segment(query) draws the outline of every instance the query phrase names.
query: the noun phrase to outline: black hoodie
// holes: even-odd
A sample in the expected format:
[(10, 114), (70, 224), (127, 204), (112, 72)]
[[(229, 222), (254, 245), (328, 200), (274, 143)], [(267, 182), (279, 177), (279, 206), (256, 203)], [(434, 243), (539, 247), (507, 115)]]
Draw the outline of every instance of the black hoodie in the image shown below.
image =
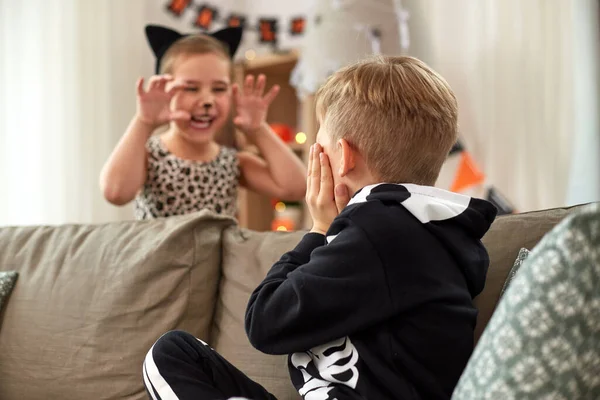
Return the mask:
[(348, 205), (333, 222), (326, 236), (313, 233), (306, 234), (296, 248), (282, 256), (251, 296), (246, 313), (246, 330), (250, 341), (257, 349), (270, 354), (289, 354), (289, 366), (292, 382), (306, 400), (361, 399), (377, 400), (394, 399), (449, 399), (472, 351), (477, 311), (471, 299), (483, 290), (489, 259), (481, 240), (496, 216), (496, 208), (488, 202), (430, 187), (414, 185), (379, 184), (366, 187), (355, 194)]

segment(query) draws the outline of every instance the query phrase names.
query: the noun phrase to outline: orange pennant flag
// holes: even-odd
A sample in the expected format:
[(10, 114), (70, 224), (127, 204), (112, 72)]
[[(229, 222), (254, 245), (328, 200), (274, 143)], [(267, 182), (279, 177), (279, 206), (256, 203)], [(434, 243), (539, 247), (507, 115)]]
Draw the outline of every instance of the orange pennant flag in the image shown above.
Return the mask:
[(468, 152), (464, 151), (461, 154), (461, 158), (455, 178), (450, 189), (453, 192), (460, 192), (472, 186), (480, 184), (484, 182), (485, 176), (478, 168)]

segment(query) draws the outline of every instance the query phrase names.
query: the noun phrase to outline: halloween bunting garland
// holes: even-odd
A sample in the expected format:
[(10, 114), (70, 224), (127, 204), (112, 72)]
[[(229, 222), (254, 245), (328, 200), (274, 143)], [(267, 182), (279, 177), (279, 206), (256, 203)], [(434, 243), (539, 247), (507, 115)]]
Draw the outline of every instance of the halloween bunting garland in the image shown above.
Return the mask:
[[(166, 5), (166, 10), (175, 17), (181, 18), (187, 10), (193, 10), (195, 14), (193, 21), (193, 26), (207, 32), (212, 29), (215, 23), (221, 23), (230, 28), (241, 28), (245, 30), (253, 30), (258, 32), (260, 43), (270, 44), (274, 46), (278, 45), (278, 38), (282, 21), (275, 18), (267, 17), (259, 17), (256, 25), (249, 24), (246, 16), (236, 13), (225, 13), (213, 5), (207, 3), (203, 3), (196, 5), (193, 0), (170, 0)], [(306, 21), (303, 16), (296, 16), (286, 23), (286, 30), (292, 36), (304, 35)]]
[(517, 211), (511, 202), (493, 185), (488, 180), (486, 176), (479, 168), (469, 152), (459, 139), (452, 148), (444, 165), (438, 181), (438, 185), (453, 192), (466, 194), (474, 197), (484, 198), (493, 204), (498, 210), (499, 215), (516, 213)]

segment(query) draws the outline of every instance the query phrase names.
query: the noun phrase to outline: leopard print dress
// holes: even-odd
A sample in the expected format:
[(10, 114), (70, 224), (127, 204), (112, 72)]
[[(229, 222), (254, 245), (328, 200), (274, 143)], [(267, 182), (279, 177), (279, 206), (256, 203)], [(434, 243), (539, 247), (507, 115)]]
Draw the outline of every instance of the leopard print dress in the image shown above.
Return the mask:
[(236, 150), (222, 146), (216, 158), (209, 162), (198, 162), (178, 158), (167, 150), (162, 143), (159, 136), (154, 136), (147, 142), (148, 160), (147, 179), (141, 191), (135, 199), (135, 219), (148, 219), (186, 214), (195, 212), (203, 209), (207, 209), (219, 214), (235, 217), (237, 209), (237, 193), (240, 175), (240, 170)]

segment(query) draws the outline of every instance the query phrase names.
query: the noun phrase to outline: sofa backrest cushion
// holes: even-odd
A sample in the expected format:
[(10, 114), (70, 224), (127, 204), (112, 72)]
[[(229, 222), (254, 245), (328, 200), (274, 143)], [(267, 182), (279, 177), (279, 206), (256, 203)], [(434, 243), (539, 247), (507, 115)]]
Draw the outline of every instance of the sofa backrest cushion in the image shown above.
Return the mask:
[[(232, 227), (224, 233), (223, 277), (220, 286), (211, 341), (213, 346), (230, 361), (249, 376), (263, 385), (280, 399), (298, 399), (297, 394), (290, 384), (285, 356), (268, 356), (257, 351), (249, 343), (244, 330), (244, 313), (249, 298), (253, 290), (262, 280), (272, 265), (285, 252), (292, 249), (300, 240), (304, 232), (283, 233), (277, 232), (253, 232)], [(476, 334), (477, 339), (489, 320), (498, 300), (503, 285), (521, 247), (533, 248), (544, 234), (571, 212), (571, 209), (555, 209), (550, 210), (499, 217), (483, 240), (490, 255), (491, 261), (484, 291), (474, 300), (479, 312)]]
[(222, 355), (251, 378), (261, 384), (279, 400), (293, 400), (300, 399), (289, 378), (286, 356), (272, 356), (261, 353), (250, 345), (244, 329), (245, 310), (251, 293), (263, 279), (270, 268), (284, 253), (294, 248), (304, 233), (256, 232), (233, 227), (225, 231), (223, 239), (224, 250), (223, 259), (223, 271), (215, 313), (213, 332), (210, 344)]
[(160, 335), (175, 328), (188, 330), (197, 336), (208, 340), (214, 308), (221, 261), (221, 233), (233, 220), (201, 213), (187, 216), (156, 220), (123, 222), (100, 225), (0, 228), (0, 270), (18, 270), (19, 278), (13, 292), (0, 317), (0, 398), (4, 400), (54, 398), (63, 400), (96, 399), (147, 399), (142, 382), (141, 364), (146, 353)]

